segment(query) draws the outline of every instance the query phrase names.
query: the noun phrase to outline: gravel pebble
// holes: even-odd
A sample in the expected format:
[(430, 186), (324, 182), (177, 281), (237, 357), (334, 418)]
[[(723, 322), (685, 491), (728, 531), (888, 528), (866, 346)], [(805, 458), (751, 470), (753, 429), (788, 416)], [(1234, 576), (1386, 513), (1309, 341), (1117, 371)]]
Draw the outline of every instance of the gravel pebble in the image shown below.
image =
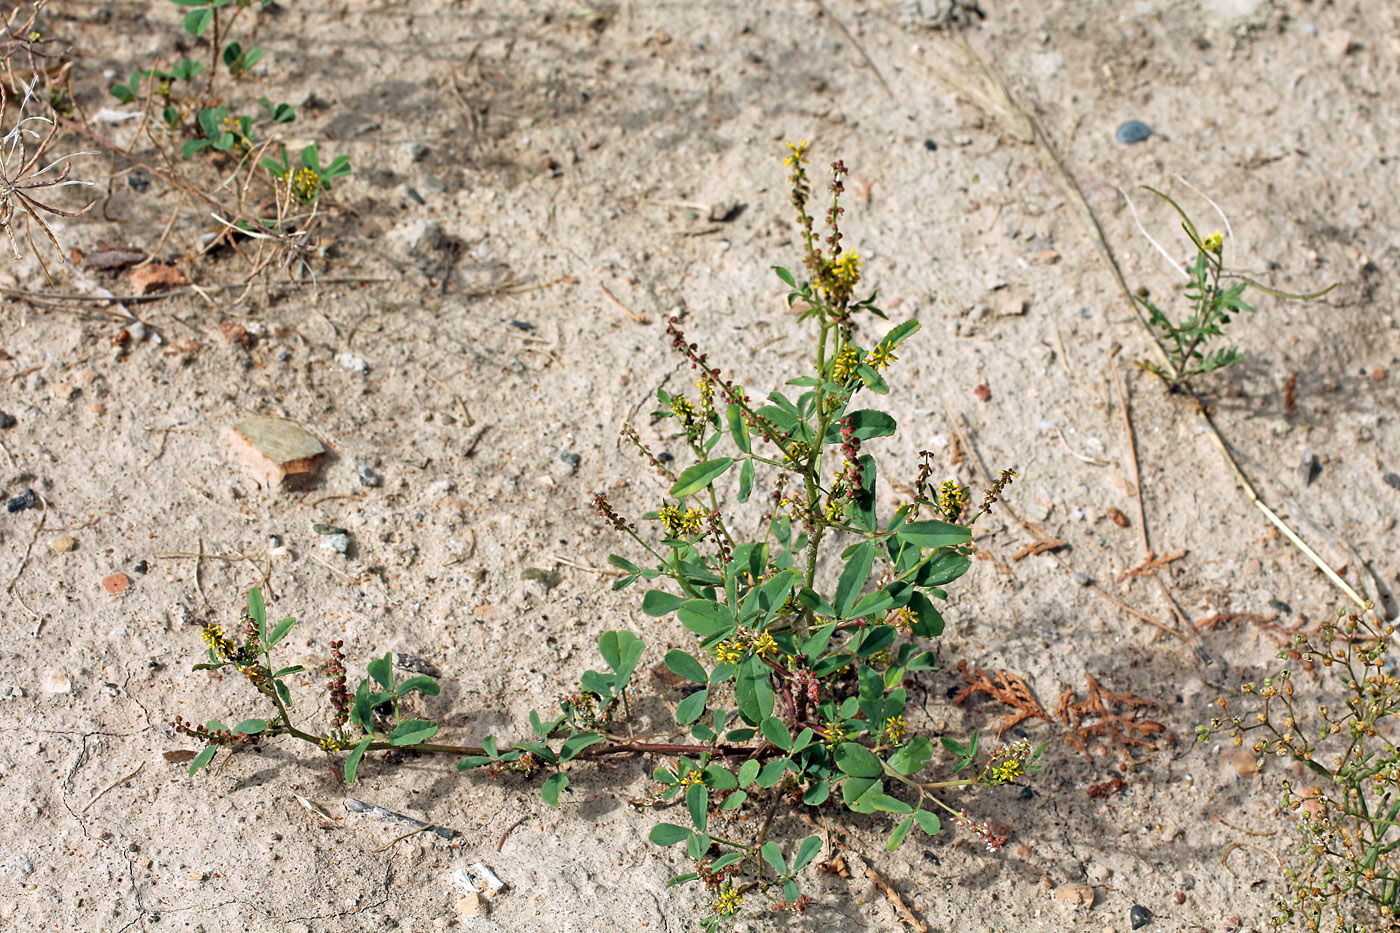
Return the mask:
[(16, 513), (25, 510), (34, 508), (38, 503), (36, 493), (31, 489), (25, 489), (21, 494), (8, 500), (6, 507), (8, 513)]
[(1152, 129), (1140, 120), (1130, 120), (1120, 124), (1115, 133), (1115, 137), (1120, 144), (1131, 144), (1141, 142), (1149, 138), (1153, 133)]
[(6, 429), (14, 427), (17, 423), (17, 421), (14, 416), (4, 411), (0, 411), (0, 429)]
[(366, 464), (359, 467), (358, 474), (359, 482), (364, 486), (373, 488), (381, 486), (383, 480), (376, 471)]
[(1132, 930), (1137, 930), (1150, 922), (1152, 917), (1151, 912), (1146, 908), (1140, 905), (1135, 905), (1131, 907), (1129, 919)]

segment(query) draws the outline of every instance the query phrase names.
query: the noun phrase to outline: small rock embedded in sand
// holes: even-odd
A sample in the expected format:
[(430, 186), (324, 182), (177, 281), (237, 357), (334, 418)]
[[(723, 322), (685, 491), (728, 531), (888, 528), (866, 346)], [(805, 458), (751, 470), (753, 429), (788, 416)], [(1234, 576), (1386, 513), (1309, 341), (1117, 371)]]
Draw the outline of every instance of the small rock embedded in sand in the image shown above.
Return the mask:
[(1250, 779), (1258, 775), (1260, 771), (1257, 754), (1248, 748), (1241, 747), (1228, 749), (1223, 757), (1228, 769), (1222, 767), (1228, 776), (1231, 772), (1239, 779)]
[(1323, 40), (1324, 49), (1331, 57), (1341, 58), (1361, 48), (1355, 36), (1351, 31), (1342, 30), (1329, 33)]
[(158, 291), (187, 284), (185, 276), (174, 266), (158, 263), (154, 263), (131, 270), (129, 278), (130, 285), (134, 294), (142, 296)]
[(1141, 905), (1133, 905), (1130, 911), (1130, 925), (1133, 930), (1139, 929), (1147, 924), (1151, 921), (1153, 915), (1148, 909)]
[(997, 312), (999, 316), (1019, 316), (1025, 314), (1027, 307), (1027, 302), (1021, 298), (1010, 298), (1000, 303)]
[(6, 504), (6, 510), (10, 513), (15, 513), (36, 507), (38, 503), (37, 494), (31, 489), (27, 488), (22, 493), (9, 499)]
[(981, 401), (985, 402), (989, 400), (991, 396), (991, 391), (988, 385), (984, 384), (980, 384), (973, 389), (973, 391), (975, 396)]
[(118, 572), (103, 578), (102, 584), (107, 593), (114, 595), (121, 595), (125, 593), (129, 587), (130, 579), (123, 573)]
[(72, 686), (70, 678), (60, 672), (48, 671), (41, 676), (40, 687), (43, 692), (49, 694), (68, 694), (72, 692)]
[(61, 535), (53, 541), (51, 545), (53, 549), (58, 552), (64, 553), (73, 551), (77, 546), (77, 541), (72, 535)]
[(200, 882), (207, 880), (208, 874), (203, 872), (193, 871), (189, 871), (186, 876), (187, 881)]
[(14, 416), (4, 411), (0, 411), (0, 429), (8, 429), (13, 427), (18, 423)]
[(306, 484), (316, 478), (328, 452), (321, 442), (293, 421), (269, 416), (252, 416), (232, 426), (229, 433), (231, 446), (237, 451), (254, 478), (269, 488), (281, 486), (293, 487)]
[(1067, 883), (1056, 888), (1054, 894), (1055, 898), (1077, 905), (1092, 907), (1095, 897), (1093, 889), (1088, 885), (1080, 883)]
[(468, 893), (459, 898), (456, 904), (457, 913), (462, 916), (469, 917), (483, 917), (486, 912), (479, 895), (475, 893)]
[(1086, 872), (1086, 879), (1093, 885), (1102, 885), (1107, 881), (1111, 873), (1107, 866), (1097, 864), (1088, 868)]

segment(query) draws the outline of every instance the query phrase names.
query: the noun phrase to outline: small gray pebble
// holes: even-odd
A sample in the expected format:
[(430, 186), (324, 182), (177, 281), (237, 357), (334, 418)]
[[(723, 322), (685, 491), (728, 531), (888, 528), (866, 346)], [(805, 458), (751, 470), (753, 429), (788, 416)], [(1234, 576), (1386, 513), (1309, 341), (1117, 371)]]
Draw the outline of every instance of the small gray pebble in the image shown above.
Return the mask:
[(313, 530), (316, 534), (329, 536), (340, 535), (348, 535), (348, 529), (322, 523), (317, 523), (313, 525)]
[(31, 489), (25, 489), (21, 494), (8, 500), (6, 508), (9, 513), (16, 513), (25, 510), (34, 508), (38, 503), (35, 492)]
[(358, 477), (361, 484), (367, 487), (379, 487), (382, 483), (382, 479), (369, 465), (360, 465), (358, 473)]
[(268, 534), (268, 546), (273, 549), (282, 547), (282, 540), (280, 536), (276, 534)]
[(1077, 583), (1082, 586), (1089, 586), (1093, 581), (1090, 576), (1082, 572), (1076, 572), (1073, 577)]
[(1298, 474), (1304, 485), (1311, 485), (1321, 471), (1321, 466), (1318, 458), (1314, 452), (1306, 449), (1298, 468)]
[(1400, 475), (1393, 472), (1389, 472), (1384, 474), (1382, 478), (1385, 483), (1395, 489), (1400, 489)]
[(572, 452), (565, 452), (560, 458), (562, 462), (568, 465), (571, 472), (577, 471), (581, 461), (581, 457), (578, 453)]
[(1130, 120), (1121, 124), (1117, 129), (1115, 135), (1117, 141), (1123, 144), (1131, 144), (1141, 142), (1149, 138), (1153, 133), (1152, 129), (1144, 123), (1138, 120)]
[(13, 415), (3, 411), (0, 411), (0, 429), (6, 429), (14, 427), (17, 422)]
[(347, 534), (343, 533), (324, 535), (318, 545), (324, 550), (342, 554), (346, 553), (350, 542)]
[(1134, 905), (1130, 911), (1130, 924), (1132, 929), (1136, 930), (1144, 926), (1150, 922), (1152, 915), (1148, 909), (1140, 905)]

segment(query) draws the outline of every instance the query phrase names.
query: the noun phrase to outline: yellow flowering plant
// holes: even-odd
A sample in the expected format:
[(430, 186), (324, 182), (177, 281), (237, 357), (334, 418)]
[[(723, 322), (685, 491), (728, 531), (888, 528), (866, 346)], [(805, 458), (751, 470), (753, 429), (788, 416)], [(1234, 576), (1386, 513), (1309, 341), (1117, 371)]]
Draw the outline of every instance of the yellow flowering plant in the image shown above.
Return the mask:
[[(874, 443), (897, 432), (892, 415), (856, 402), (885, 395), (898, 346), (919, 329), (911, 319), (867, 340), (868, 318), (884, 318), (873, 293), (857, 298), (864, 270), (843, 245), (839, 222), (845, 165), (833, 164), (825, 233), (818, 237), (809, 210), (806, 143), (790, 148), (789, 180), (805, 249), (805, 277), (777, 267), (793, 316), (813, 327), (813, 369), (787, 382), (801, 394), (772, 391), (762, 400), (723, 375), (670, 320), (669, 341), (697, 374), (694, 396), (658, 392), (657, 418), (695, 460), (678, 472), (628, 424), (622, 434), (668, 484), (665, 499), (638, 523), (625, 518), (600, 492), (593, 501), (600, 518), (648, 555), (643, 565), (616, 554), (609, 561), (623, 572), (614, 589), (646, 584), (639, 608), (653, 619), (676, 618), (696, 643), (664, 653), (664, 667), (689, 686), (672, 712), (679, 730), (653, 740), (614, 727), (629, 712), (633, 678), (646, 648), (632, 631), (605, 631), (597, 643), (607, 670), (587, 670), (554, 714), (530, 713), (531, 735), (508, 743), (486, 736), (478, 747), (436, 744), (437, 723), (406, 713), (405, 693), (438, 694), (437, 683), (426, 676), (396, 683), (389, 654), (374, 660), (352, 693), (338, 644), (326, 666), (331, 720), (319, 733), (293, 723), (290, 692), (268, 654), (293, 624), (288, 619), (268, 633), (260, 594), (250, 596), (251, 625), (243, 645), (206, 626), (211, 667), (234, 666), (272, 707), (267, 717), (237, 726), (172, 724), (207, 743), (192, 771), (249, 737), (292, 736), (333, 754), (345, 751), (344, 778), (353, 783), (371, 753), (390, 750), (459, 756), (458, 770), (540, 776), (543, 802), (558, 807), (577, 762), (621, 755), (663, 756), (652, 773), (656, 788), (634, 806), (683, 805), (683, 818), (658, 822), (648, 836), (659, 847), (682, 846), (690, 866), (670, 883), (703, 885), (710, 908), (707, 930), (753, 905), (799, 914), (809, 902), (799, 880), (823, 848), (819, 836), (798, 837), (799, 813), (836, 810), (893, 816), (886, 847), (893, 851), (914, 827), (934, 835), (948, 816), (995, 851), (1007, 840), (943, 798), (958, 787), (1006, 785), (1035, 771), (1038, 752), (1023, 741), (979, 757), (976, 732), (967, 743), (921, 733), (908, 705), (907, 679), (937, 666), (928, 642), (943, 634), (945, 589), (970, 569), (974, 521), (989, 510), (1016, 474), (1005, 470), (974, 509), (965, 489), (953, 482), (936, 483), (934, 454), (922, 450), (909, 501), (889, 511), (880, 505)], [(953, 760), (950, 774), (937, 781), (924, 773), (938, 752), (937, 738)]]

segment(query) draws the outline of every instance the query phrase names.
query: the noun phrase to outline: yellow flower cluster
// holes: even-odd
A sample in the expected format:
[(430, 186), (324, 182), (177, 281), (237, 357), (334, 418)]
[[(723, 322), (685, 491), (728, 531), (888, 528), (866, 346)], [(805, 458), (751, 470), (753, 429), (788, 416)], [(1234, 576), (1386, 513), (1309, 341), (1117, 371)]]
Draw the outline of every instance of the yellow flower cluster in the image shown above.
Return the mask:
[(903, 607), (894, 611), (887, 620), (888, 623), (893, 625), (900, 630), (906, 632), (910, 630), (914, 621), (916, 621), (916, 613), (907, 607)]
[(1002, 746), (994, 751), (982, 775), (982, 782), (991, 785), (1002, 785), (1026, 774), (1026, 763), (1031, 753), (1031, 746), (1028, 740), (1022, 739), (1010, 745)]
[(837, 720), (832, 720), (825, 723), (825, 744), (833, 748), (846, 740), (847, 734), (842, 723)]
[(674, 538), (696, 535), (702, 532), (704, 513), (700, 508), (692, 508), (683, 512), (678, 506), (665, 506), (659, 511), (659, 516), (663, 529), (668, 536)]
[(796, 466), (804, 465), (812, 453), (812, 446), (803, 440), (789, 440), (784, 454), (786, 463)]
[(908, 735), (908, 728), (907, 723), (903, 716), (894, 716), (886, 719), (884, 727), (885, 736), (892, 742), (900, 742)]
[(967, 502), (967, 489), (951, 479), (943, 483), (939, 490), (939, 509), (949, 521), (956, 522), (961, 516)]
[(785, 157), (784, 162), (785, 167), (797, 167), (804, 163), (808, 162), (808, 153), (810, 146), (809, 140), (804, 140), (799, 143), (788, 142), (786, 145), (789, 150), (789, 155)]
[(727, 640), (719, 643), (715, 648), (716, 658), (721, 663), (736, 663), (741, 660), (744, 654), (742, 646)]
[(860, 352), (854, 347), (846, 346), (837, 356), (833, 363), (831, 376), (833, 381), (841, 385), (846, 385), (852, 380), (861, 361)]
[(762, 657), (775, 653), (778, 647), (772, 635), (767, 632), (754, 633), (741, 628), (734, 637), (721, 642), (715, 646), (716, 658), (722, 663), (736, 663), (750, 651)]
[(696, 419), (696, 408), (683, 394), (673, 396), (670, 403), (671, 410), (678, 419), (687, 427), (691, 426)]
[(1218, 229), (1203, 239), (1202, 244), (1206, 250), (1214, 253), (1218, 255), (1222, 252), (1223, 246), (1223, 235)]
[(707, 375), (701, 377), (696, 383), (700, 401), (700, 408), (703, 413), (707, 415), (714, 411), (714, 394), (715, 388), (714, 383)]
[(887, 369), (892, 362), (898, 361), (898, 357), (894, 355), (890, 348), (881, 345), (876, 347), (870, 354), (868, 360), (869, 364), (877, 371), (882, 372)]
[(721, 887), (711, 906), (717, 916), (731, 916), (738, 912), (743, 902), (743, 896), (734, 886), (732, 882), (726, 881)]
[(315, 199), (318, 193), (321, 179), (316, 171), (308, 167), (303, 166), (294, 173), (291, 180), (291, 190), (295, 197), (302, 201), (308, 202)]
[(861, 276), (860, 269), (861, 261), (858, 254), (847, 251), (840, 254), (831, 265), (831, 272), (837, 288), (844, 290), (848, 294), (860, 280)]

